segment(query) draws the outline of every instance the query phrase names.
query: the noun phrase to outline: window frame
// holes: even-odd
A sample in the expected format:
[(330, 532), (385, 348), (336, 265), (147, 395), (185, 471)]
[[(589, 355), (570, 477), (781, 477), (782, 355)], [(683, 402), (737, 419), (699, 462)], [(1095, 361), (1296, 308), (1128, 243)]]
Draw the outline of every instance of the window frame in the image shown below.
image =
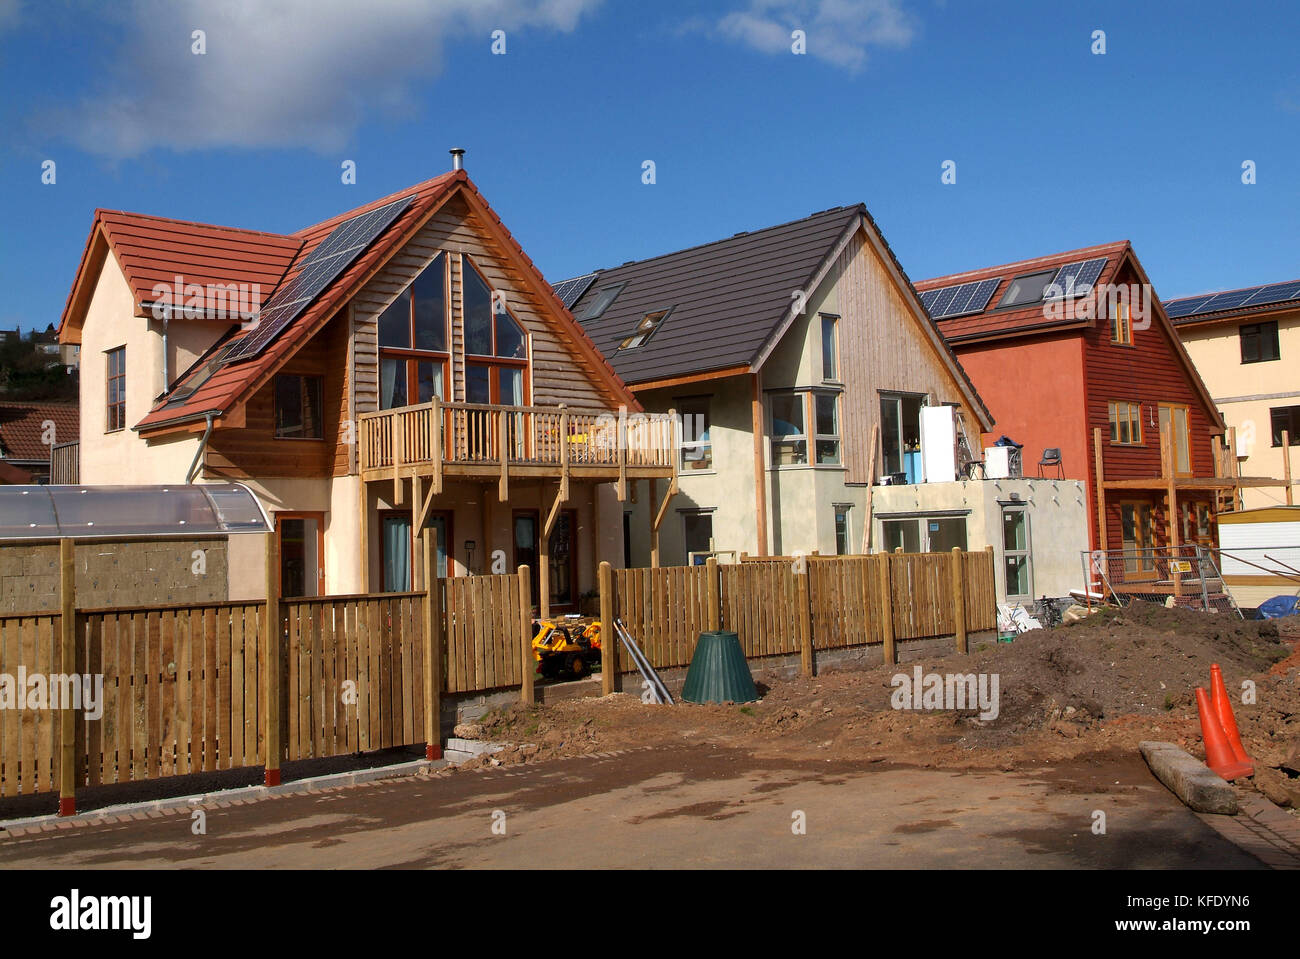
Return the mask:
[[(1172, 446), (1170, 455), (1172, 472), (1176, 476), (1192, 476), (1194, 472), (1191, 443), (1192, 434), (1190, 406), (1186, 404), (1161, 402), (1157, 404), (1157, 424), (1159, 425), (1164, 411), (1169, 410), (1170, 438)], [(1176, 429), (1176, 410), (1183, 410), (1184, 427), (1180, 434)], [(1186, 451), (1187, 465), (1185, 469), (1179, 467), (1179, 450)]]
[[(854, 504), (837, 503), (833, 505), (834, 527), (834, 534), (837, 556), (852, 555), (852, 528), (849, 518)], [(841, 517), (843, 521), (844, 540), (842, 550), (840, 541)]]
[[(1143, 404), (1139, 401), (1123, 400), (1108, 400), (1108, 419), (1110, 435), (1110, 445), (1114, 446), (1137, 447), (1145, 446), (1141, 416)], [(1130, 438), (1126, 440), (1120, 440), (1118, 427), (1121, 422), (1118, 415), (1121, 406), (1126, 407), (1129, 413), (1127, 420), (1130, 431)], [(1133, 438), (1134, 425), (1136, 425), (1136, 439)]]
[[(423, 362), (441, 365), (441, 391), (438, 399), (446, 401), (450, 386), (451, 364), (454, 324), (452, 320), (450, 258), (446, 251), (440, 251), (398, 294), (376, 317), (377, 357), (380, 395), (378, 408), (386, 410), (419, 405), (419, 364)], [(440, 258), (443, 262), (443, 306), (446, 352), (415, 348), (416, 338), (415, 319), (416, 303), (414, 288), (417, 281)], [(407, 347), (386, 346), (378, 342), (379, 332), (378, 326), (384, 314), (404, 296), (408, 297)], [(404, 369), (406, 403), (401, 406), (388, 406), (382, 387), (383, 366), (385, 360), (401, 363)]]
[[(811, 410), (812, 465), (820, 467), (829, 467), (840, 468), (844, 466), (840, 401), (840, 393), (823, 390), (821, 391), (810, 391), (811, 399), (809, 403)], [(823, 434), (819, 428), (817, 403), (822, 398), (828, 398), (832, 401), (836, 432)], [(820, 445), (824, 443), (835, 443), (835, 458), (833, 462), (823, 462), (821, 458)]]
[[(1280, 347), (1278, 323), (1276, 320), (1239, 325), (1238, 334), (1242, 365), (1266, 362), (1280, 361)], [(1255, 338), (1257, 356), (1247, 358), (1247, 330), (1253, 331), (1248, 335)], [(1263, 355), (1262, 346), (1268, 339), (1272, 355)]]
[[(674, 398), (678, 412), (682, 419), (682, 436), (679, 465), (679, 473), (701, 473), (716, 472), (713, 457), (713, 449), (711, 411), (713, 396), (708, 394)], [(701, 435), (708, 438), (696, 437), (692, 439), (686, 439), (686, 416), (696, 415), (692, 407), (703, 406), (704, 429)], [(687, 454), (688, 450), (699, 450), (703, 455), (690, 463), (704, 461), (702, 466), (688, 465)]]
[[(1133, 560), (1124, 558), (1125, 579), (1153, 579), (1157, 577), (1155, 558), (1157, 535), (1155, 512), (1155, 506), (1150, 500), (1122, 500), (1119, 502), (1120, 520), (1121, 546), (1124, 552), (1129, 552), (1128, 543), (1133, 542), (1133, 552), (1137, 554)], [(1133, 510), (1134, 539), (1131, 541), (1124, 538), (1124, 512), (1127, 508)], [(1143, 551), (1150, 552), (1149, 556), (1143, 555)], [(1145, 516), (1146, 522), (1145, 527), (1142, 522)]]
[[(622, 340), (616, 350), (618, 352), (640, 348), (652, 339), (675, 308), (675, 305), (665, 308), (658, 308), (645, 313), (631, 334)], [(652, 317), (659, 317), (652, 323), (650, 322)]]
[[(1023, 309), (1046, 301), (1046, 290), (1059, 271), (1059, 268), (1055, 267), (1047, 270), (1035, 270), (1028, 273), (1013, 277), (998, 304), (998, 309)], [(1012, 303), (1007, 302), (1015, 285), (1020, 282), (1038, 276), (1046, 277), (1039, 294), (1034, 298)]]
[[(691, 554), (701, 552), (714, 553), (714, 536), (713, 521), (716, 510), (712, 508), (694, 508), (678, 510), (682, 525), (682, 541), (684, 561), (687, 565), (691, 565)], [(705, 550), (690, 550), (689, 536), (687, 524), (690, 520), (708, 520), (708, 543)]]
[[(126, 344), (105, 351), (106, 373), (105, 382), (106, 420), (105, 433), (118, 432), (126, 428)], [(114, 400), (113, 385), (120, 382), (118, 399)], [(117, 372), (114, 371), (114, 359), (119, 360)]]
[[(822, 382), (841, 383), (840, 370), (839, 314), (819, 313), (821, 324), (821, 352)], [(832, 369), (827, 373), (827, 353), (828, 339), (831, 353), (830, 359)]]
[[(575, 314), (575, 319), (581, 323), (589, 322), (599, 319), (612, 305), (626, 285), (626, 281), (603, 286), (593, 291), (591, 303), (579, 314)], [(608, 300), (601, 305), (601, 298), (608, 294)], [(599, 305), (599, 309), (595, 308)]]
[(1112, 316), (1110, 318), (1110, 341), (1112, 345), (1133, 346), (1133, 337), (1131, 307), (1126, 303), (1115, 303), (1111, 305)]
[[(809, 455), (808, 409), (807, 391), (791, 390), (771, 390), (767, 394), (767, 412), (769, 447), (772, 468), (803, 467), (811, 465)], [(796, 400), (802, 422), (798, 433), (782, 434), (779, 439), (775, 429), (776, 416), (772, 401), (779, 397), (789, 397)], [(802, 443), (803, 457), (801, 461), (787, 462), (778, 462), (778, 445), (797, 447)]]
[[(1033, 579), (1032, 545), (1029, 510), (1027, 503), (1003, 503), (1002, 508), (1002, 541), (1004, 594), (1007, 602), (1032, 603), (1034, 590)], [(1019, 513), (1024, 532), (1024, 547), (1013, 549), (1006, 547), (1006, 520), (1009, 513)], [(1028, 593), (1011, 593), (1008, 575), (1008, 563), (1015, 559), (1023, 559)]]
[[(304, 441), (322, 442), (325, 437), (324, 422), (324, 378), (321, 374), (281, 372), (274, 375), (272, 379), (272, 426), (273, 438), (277, 440)], [(281, 380), (295, 379), (300, 383), (298, 397), (300, 414), (305, 414), (305, 405), (308, 399), (308, 394), (305, 388), (308, 381), (313, 381), (316, 386), (316, 398), (318, 407), (315, 414), (316, 435), (294, 435), (281, 433), (280, 418), (280, 398), (279, 387)], [(306, 424), (308, 416), (302, 415), (302, 422)]]
[[(1300, 405), (1270, 407), (1270, 442), (1271, 448), (1282, 449), (1282, 432), (1285, 428), (1288, 433), (1289, 446), (1295, 446), (1300, 445)], [(1280, 429), (1277, 425), (1278, 413), (1284, 413), (1289, 419), (1289, 423)]]

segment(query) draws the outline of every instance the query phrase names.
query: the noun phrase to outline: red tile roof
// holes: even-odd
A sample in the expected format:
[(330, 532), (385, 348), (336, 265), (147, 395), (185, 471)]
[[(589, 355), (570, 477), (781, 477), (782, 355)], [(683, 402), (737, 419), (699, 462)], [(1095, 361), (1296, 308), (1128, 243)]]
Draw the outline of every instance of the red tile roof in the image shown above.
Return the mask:
[(1127, 240), (1090, 247), (919, 281), (914, 284), (918, 293), (968, 282), (998, 277), (1002, 279), (984, 311), (976, 314), (937, 320), (940, 330), (949, 341), (955, 343), (972, 340), (1021, 335), (1059, 326), (1077, 326), (1080, 321), (1074, 319), (1050, 320), (1044, 316), (1044, 304), (1040, 302), (1021, 308), (999, 309), (998, 304), (1009, 286), (1017, 277), (1084, 260), (1106, 257), (1107, 261), (1096, 285), (1109, 284), (1131, 246)]
[(79, 408), (74, 404), (2, 402), (0, 406), (0, 459), (21, 462), (49, 462), (51, 447), (46, 441), (44, 424), (48, 421), (54, 424), (53, 442), (60, 443), (75, 441), (79, 436)]

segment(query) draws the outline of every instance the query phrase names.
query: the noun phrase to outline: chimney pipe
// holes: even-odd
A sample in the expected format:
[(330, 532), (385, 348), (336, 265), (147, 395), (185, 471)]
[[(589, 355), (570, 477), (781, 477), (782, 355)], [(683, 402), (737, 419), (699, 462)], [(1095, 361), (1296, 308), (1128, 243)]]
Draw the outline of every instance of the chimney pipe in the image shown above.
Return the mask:
[(453, 170), (459, 170), (463, 169), (463, 157), (466, 151), (462, 148), (452, 148), (449, 151), (453, 159)]

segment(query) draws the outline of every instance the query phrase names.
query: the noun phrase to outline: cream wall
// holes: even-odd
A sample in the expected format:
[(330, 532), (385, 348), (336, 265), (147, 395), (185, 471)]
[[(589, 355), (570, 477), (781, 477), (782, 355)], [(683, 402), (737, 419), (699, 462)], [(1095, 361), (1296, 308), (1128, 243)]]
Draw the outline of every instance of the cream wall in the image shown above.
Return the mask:
[[(1300, 405), (1300, 310), (1263, 317), (1246, 317), (1241, 321), (1179, 328), (1178, 332), (1228, 426), (1236, 429), (1240, 470), (1243, 476), (1261, 476), (1281, 479), (1284, 475), (1283, 450), (1271, 445), (1270, 408)], [(1241, 322), (1253, 323), (1277, 319), (1280, 358), (1274, 362), (1241, 363), (1239, 329)], [(1243, 506), (1248, 509), (1285, 504), (1285, 490), (1277, 487), (1243, 490)], [(1290, 449), (1293, 480), (1300, 481), (1300, 450)]]

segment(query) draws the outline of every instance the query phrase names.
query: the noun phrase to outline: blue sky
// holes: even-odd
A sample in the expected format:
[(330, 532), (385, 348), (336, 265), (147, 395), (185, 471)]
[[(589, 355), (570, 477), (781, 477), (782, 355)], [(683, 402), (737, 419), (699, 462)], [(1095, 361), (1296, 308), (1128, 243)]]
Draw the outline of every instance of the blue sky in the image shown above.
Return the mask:
[[(285, 0), (256, 3), (144, 0), (105, 4), (0, 0), (0, 107), (5, 133), (0, 150), (0, 328), (58, 322), (96, 206), (275, 231), (291, 231), (449, 169), (448, 147), (463, 146), (470, 176), (551, 281), (792, 219), (837, 205), (865, 201), (913, 280), (1123, 238), (1132, 240), (1159, 294), (1166, 298), (1300, 277), (1300, 59), (1294, 54), (1300, 10), (1292, 3), (1054, 3), (879, 0), (723, 0), (713, 3), (560, 0), (371, 0), (362, 4)], [(357, 185), (340, 183), (342, 161), (356, 161)], [(791, 53), (793, 29), (805, 30), (807, 53)], [(206, 54), (192, 53), (194, 29), (205, 30)], [(946, 160), (956, 162), (957, 183), (940, 183)], [(1257, 183), (1242, 184), (1242, 162), (1254, 161)], [(57, 163), (54, 185), (40, 182), (45, 160)], [(496, 29), (505, 30), (506, 54), (490, 52)], [(1105, 30), (1105, 55), (1092, 53), (1094, 30)], [(646, 159), (656, 164), (656, 183), (641, 182)]]

